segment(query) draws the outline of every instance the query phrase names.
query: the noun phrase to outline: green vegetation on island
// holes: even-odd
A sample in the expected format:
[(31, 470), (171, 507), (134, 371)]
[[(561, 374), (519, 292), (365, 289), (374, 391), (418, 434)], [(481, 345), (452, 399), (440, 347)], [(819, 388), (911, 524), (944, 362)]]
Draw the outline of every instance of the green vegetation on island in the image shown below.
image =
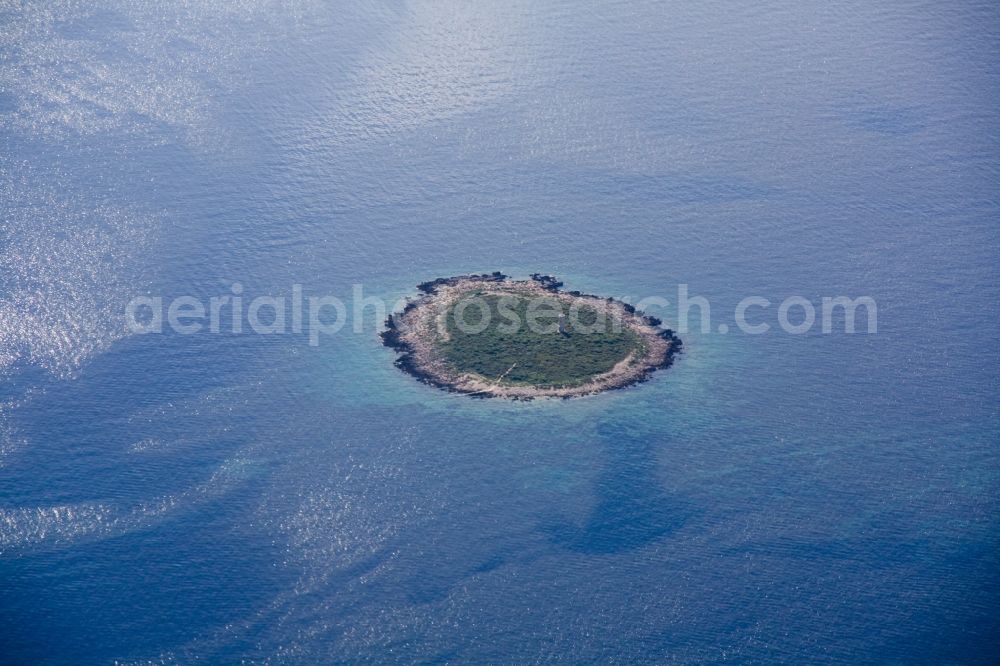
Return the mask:
[[(602, 315), (592, 306), (578, 306), (571, 311), (571, 304), (554, 298), (536, 300), (521, 296), (474, 293), (447, 312), (447, 340), (440, 345), (444, 358), (459, 373), (471, 372), (490, 378), (501, 378), (509, 384), (528, 384), (540, 387), (577, 386), (602, 373), (608, 372), (632, 353), (641, 354), (642, 341), (635, 332)], [(461, 303), (472, 303), (462, 309)], [(456, 317), (461, 316), (462, 326)]]
[(681, 343), (671, 330), (661, 326), (661, 322), (618, 300), (560, 290), (562, 283), (551, 277), (535, 274), (528, 280), (513, 280), (498, 273), (441, 278), (418, 285), (421, 295), (408, 301), (402, 311), (389, 316), (381, 336), (384, 344), (400, 352), (395, 365), (430, 385), (476, 396), (521, 399), (581, 396), (624, 387), (646, 380), (655, 369), (669, 367)]

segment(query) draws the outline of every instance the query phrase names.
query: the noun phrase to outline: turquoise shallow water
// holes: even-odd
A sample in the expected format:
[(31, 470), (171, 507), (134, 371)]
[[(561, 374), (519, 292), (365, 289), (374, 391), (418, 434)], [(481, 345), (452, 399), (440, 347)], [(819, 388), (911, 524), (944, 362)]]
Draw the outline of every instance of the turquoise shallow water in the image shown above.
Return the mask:
[[(596, 3), (273, 5), (255, 2), (182, 7), (131, 1), (99, 11), (59, 2), (2, 7), (0, 124), (0, 663), (353, 663), (357, 662), (992, 663), (997, 651), (998, 553), (998, 280), (997, 11), (990, 3), (869, 5)], [(577, 400), (522, 403), (470, 399), (424, 387), (394, 368), (369, 316), (361, 335), (344, 331), (310, 347), (306, 335), (125, 335), (121, 308), (135, 294), (210, 297), (240, 281), (246, 295), (351, 294), (352, 285), (394, 301), (437, 276), (494, 270), (555, 273), (573, 289), (628, 298), (666, 297), (674, 304), (651, 312), (675, 324), (677, 284), (711, 301), (713, 327), (683, 334), (684, 352), (674, 367), (633, 389)], [(878, 304), (878, 333), (786, 335), (777, 328), (776, 305), (788, 296), (871, 296)], [(734, 306), (749, 294), (770, 298), (768, 335), (742, 335), (733, 324)]]

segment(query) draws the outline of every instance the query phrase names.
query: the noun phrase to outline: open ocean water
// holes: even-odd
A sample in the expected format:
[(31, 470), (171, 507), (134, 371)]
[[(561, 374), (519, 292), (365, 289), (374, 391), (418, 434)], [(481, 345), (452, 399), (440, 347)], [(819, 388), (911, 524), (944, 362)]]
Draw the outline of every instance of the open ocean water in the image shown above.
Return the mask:
[[(1000, 11), (994, 2), (452, 2), (81, 2), (1, 0), (0, 28), (0, 664), (376, 663), (515, 663), (546, 662), (990, 664), (1000, 659), (1000, 331)], [(650, 312), (675, 324), (678, 283), (711, 302), (712, 329), (689, 331), (678, 363), (641, 386), (584, 399), (522, 403), (472, 399), (428, 388), (395, 369), (369, 315), (363, 334), (342, 331), (310, 346), (304, 334), (127, 334), (122, 308), (135, 295), (225, 295), (239, 281), (244, 296), (353, 293), (398, 299), (434, 277), (492, 270), (552, 273), (573, 289), (630, 298), (662, 295), (672, 305)], [(871, 296), (878, 304), (878, 333), (788, 335), (776, 326), (776, 304), (789, 296)], [(765, 335), (745, 335), (732, 325), (735, 305), (752, 294), (774, 302), (752, 318), (773, 325)]]

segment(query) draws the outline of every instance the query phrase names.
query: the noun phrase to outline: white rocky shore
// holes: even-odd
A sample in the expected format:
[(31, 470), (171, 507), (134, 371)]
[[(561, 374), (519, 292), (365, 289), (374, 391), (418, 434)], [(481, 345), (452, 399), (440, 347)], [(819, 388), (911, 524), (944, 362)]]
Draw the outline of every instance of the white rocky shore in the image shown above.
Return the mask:
[[(628, 386), (645, 380), (655, 370), (669, 366), (682, 343), (670, 329), (662, 328), (659, 320), (645, 315), (622, 301), (560, 290), (562, 284), (552, 277), (535, 274), (528, 280), (513, 280), (499, 273), (443, 278), (419, 285), (421, 295), (408, 303), (403, 312), (389, 317), (382, 338), (385, 344), (401, 353), (395, 365), (425, 382), (446, 389), (476, 396), (527, 399), (546, 397), (566, 398), (592, 394)], [(473, 373), (456, 371), (443, 357), (441, 346), (448, 336), (446, 317), (457, 302), (466, 297), (487, 297), (491, 295), (555, 299), (565, 304), (590, 307), (637, 334), (642, 343), (608, 371), (595, 375), (582, 384), (569, 386), (541, 386), (506, 381), (503, 377), (487, 377)]]

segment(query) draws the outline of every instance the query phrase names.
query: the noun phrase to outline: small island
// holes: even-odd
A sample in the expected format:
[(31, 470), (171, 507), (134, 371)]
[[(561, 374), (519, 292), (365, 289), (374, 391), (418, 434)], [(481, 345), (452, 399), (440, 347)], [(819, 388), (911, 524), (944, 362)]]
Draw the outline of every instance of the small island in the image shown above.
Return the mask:
[(646, 380), (653, 371), (670, 365), (682, 342), (656, 318), (643, 314), (625, 302), (561, 289), (563, 284), (549, 275), (533, 274), (529, 280), (513, 280), (499, 272), (487, 274), (441, 278), (418, 285), (420, 296), (408, 302), (402, 312), (388, 316), (381, 337), (385, 345), (399, 351), (396, 366), (430, 385), (479, 397), (501, 397), (515, 399), (582, 396), (627, 386)]

